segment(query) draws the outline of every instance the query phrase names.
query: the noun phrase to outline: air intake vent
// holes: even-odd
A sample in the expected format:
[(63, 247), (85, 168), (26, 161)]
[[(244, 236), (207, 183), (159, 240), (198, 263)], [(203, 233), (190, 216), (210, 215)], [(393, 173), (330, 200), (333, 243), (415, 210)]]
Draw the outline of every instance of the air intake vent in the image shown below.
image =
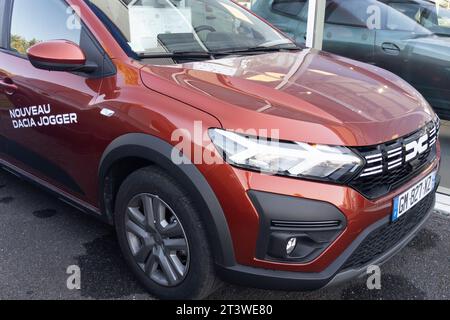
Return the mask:
[(273, 228), (292, 229), (310, 230), (314, 229), (333, 228), (340, 228), (342, 222), (338, 221), (323, 221), (311, 222), (301, 221), (303, 222), (295, 221), (288, 221), (274, 220), (270, 223)]

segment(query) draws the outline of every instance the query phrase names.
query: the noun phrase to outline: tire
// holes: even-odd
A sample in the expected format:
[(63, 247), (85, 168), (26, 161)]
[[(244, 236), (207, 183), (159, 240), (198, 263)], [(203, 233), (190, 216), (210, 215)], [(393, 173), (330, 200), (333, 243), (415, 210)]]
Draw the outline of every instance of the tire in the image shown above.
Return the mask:
[[(116, 199), (115, 224), (119, 243), (125, 259), (140, 283), (154, 296), (161, 299), (202, 299), (211, 294), (216, 286), (217, 280), (215, 275), (213, 259), (204, 227), (199, 214), (190, 198), (177, 181), (165, 172), (157, 167), (148, 167), (132, 173), (123, 183), (120, 188)], [(156, 219), (147, 219), (152, 216)]]

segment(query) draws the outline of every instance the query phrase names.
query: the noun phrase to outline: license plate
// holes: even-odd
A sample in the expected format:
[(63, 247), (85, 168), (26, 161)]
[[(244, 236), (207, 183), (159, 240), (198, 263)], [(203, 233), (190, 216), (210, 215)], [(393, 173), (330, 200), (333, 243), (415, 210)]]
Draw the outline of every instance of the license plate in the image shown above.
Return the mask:
[(413, 207), (434, 190), (435, 186), (436, 176), (436, 171), (422, 180), (407, 191), (394, 199), (394, 207), (392, 215), (392, 221), (396, 221), (409, 210)]

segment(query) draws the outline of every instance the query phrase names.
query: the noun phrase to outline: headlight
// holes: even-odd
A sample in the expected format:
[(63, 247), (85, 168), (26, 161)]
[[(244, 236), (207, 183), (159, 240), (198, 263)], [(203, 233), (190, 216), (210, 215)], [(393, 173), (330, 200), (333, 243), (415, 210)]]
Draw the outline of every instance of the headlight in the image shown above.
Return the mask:
[(347, 148), (343, 147), (311, 144), (296, 142), (284, 142), (268, 140), (239, 134), (218, 129), (210, 129), (209, 133), (212, 140), (217, 149), (221, 152), (225, 160), (232, 165), (249, 170), (254, 170), (266, 173), (295, 177), (300, 177), (338, 182), (344, 182), (353, 177), (363, 164), (363, 160)]
[(438, 136), (440, 132), (441, 121), (438, 115), (436, 113), (433, 121), (436, 129), (436, 130)]

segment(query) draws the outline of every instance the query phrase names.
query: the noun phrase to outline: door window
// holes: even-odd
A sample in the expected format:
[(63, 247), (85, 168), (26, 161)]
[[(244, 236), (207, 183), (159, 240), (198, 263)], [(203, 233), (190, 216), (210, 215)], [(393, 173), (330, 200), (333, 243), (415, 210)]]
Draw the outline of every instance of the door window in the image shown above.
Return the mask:
[(383, 7), (386, 11), (385, 18), (386, 16), (386, 24), (383, 29), (392, 31), (396, 31), (413, 32), (419, 34), (431, 34), (431, 32), (418, 23), (416, 21), (414, 18), (411, 18), (407, 15), (388, 6)]
[(307, 2), (307, 0), (274, 0), (272, 6), (272, 10), (274, 11), (285, 15), (298, 17), (305, 6)]
[(367, 28), (367, 20), (369, 17), (367, 10), (368, 8), (368, 4), (366, 1), (354, 0), (334, 0), (332, 1), (327, 1), (326, 22), (327, 23), (350, 26), (360, 27)]
[(426, 28), (443, 27), (450, 27), (450, 9), (443, 8), (434, 6), (435, 5), (423, 4), (421, 5), (413, 3), (401, 3), (393, 2), (388, 4), (393, 8), (419, 23)]
[(80, 45), (81, 31), (81, 26), (79, 20), (73, 10), (62, 0), (15, 0), (14, 2), (11, 25), (10, 49), (22, 55), (26, 54), (27, 49), (37, 43), (52, 40), (68, 40)]
[(401, 3), (393, 2), (392, 3), (388, 3), (389, 6), (402, 13), (410, 18), (415, 20), (420, 23), (420, 6), (417, 4), (411, 3), (407, 3), (399, 2)]

